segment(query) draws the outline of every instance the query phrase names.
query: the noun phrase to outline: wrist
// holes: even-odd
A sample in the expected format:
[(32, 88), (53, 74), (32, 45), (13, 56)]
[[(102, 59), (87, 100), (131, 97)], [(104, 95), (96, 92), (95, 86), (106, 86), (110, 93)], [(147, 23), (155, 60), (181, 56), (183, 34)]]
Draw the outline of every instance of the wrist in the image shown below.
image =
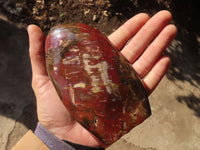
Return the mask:
[(39, 123), (38, 123), (34, 133), (41, 141), (51, 149), (53, 150), (54, 149), (61, 149), (76, 150), (73, 147), (67, 144), (55, 136), (45, 128)]

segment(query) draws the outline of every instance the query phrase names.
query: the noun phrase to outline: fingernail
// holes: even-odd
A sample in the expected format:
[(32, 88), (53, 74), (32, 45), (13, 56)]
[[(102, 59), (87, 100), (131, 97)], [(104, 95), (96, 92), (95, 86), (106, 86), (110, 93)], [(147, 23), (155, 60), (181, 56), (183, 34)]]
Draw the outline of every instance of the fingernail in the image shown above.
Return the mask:
[(28, 32), (32, 30), (32, 25), (28, 25), (27, 30)]

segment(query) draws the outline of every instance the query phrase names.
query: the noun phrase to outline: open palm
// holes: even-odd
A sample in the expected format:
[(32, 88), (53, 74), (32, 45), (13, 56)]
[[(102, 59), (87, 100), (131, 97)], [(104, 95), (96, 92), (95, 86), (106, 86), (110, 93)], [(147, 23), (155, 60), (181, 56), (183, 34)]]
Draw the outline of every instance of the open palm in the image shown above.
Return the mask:
[[(165, 56), (161, 56), (166, 47), (168, 46), (175, 36), (177, 31), (175, 26), (169, 24), (171, 20), (171, 14), (167, 11), (160, 11), (150, 19), (147, 14), (142, 13), (137, 15), (130, 19), (123, 25), (117, 30), (109, 36), (110, 41), (120, 50), (123, 55), (127, 58), (142, 80), (146, 90), (149, 95), (157, 85), (165, 74), (167, 70), (170, 63), (169, 57)], [(72, 142), (84, 145), (96, 147), (103, 145), (96, 138), (85, 129), (76, 121), (73, 118), (65, 107), (57, 94), (53, 85), (46, 71), (44, 49), (44, 35), (40, 28), (34, 25), (30, 25), (28, 28), (30, 49), (29, 48), (32, 68), (32, 85), (37, 101), (37, 109), (38, 117), (40, 124), (60, 139), (64, 139)]]

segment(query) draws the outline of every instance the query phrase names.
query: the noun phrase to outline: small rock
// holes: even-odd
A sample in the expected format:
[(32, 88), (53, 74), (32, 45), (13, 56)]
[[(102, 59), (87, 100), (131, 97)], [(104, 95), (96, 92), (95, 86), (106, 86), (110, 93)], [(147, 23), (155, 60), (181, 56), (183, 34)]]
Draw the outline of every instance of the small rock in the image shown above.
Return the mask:
[(97, 17), (95, 16), (97, 15), (93, 15), (93, 21), (95, 21)]
[(49, 18), (50, 21), (55, 21), (56, 19), (56, 17), (52, 16), (50, 17)]

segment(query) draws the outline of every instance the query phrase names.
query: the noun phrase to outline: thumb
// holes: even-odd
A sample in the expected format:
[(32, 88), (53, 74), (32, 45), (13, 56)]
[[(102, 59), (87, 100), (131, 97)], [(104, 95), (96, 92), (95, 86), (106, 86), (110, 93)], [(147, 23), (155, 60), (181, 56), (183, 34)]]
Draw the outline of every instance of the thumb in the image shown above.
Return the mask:
[(45, 37), (42, 31), (38, 26), (34, 25), (29, 25), (27, 31), (28, 29), (29, 41), (29, 53), (31, 62), (33, 78), (36, 76), (47, 76), (46, 68), (45, 63), (44, 45), (44, 41)]

